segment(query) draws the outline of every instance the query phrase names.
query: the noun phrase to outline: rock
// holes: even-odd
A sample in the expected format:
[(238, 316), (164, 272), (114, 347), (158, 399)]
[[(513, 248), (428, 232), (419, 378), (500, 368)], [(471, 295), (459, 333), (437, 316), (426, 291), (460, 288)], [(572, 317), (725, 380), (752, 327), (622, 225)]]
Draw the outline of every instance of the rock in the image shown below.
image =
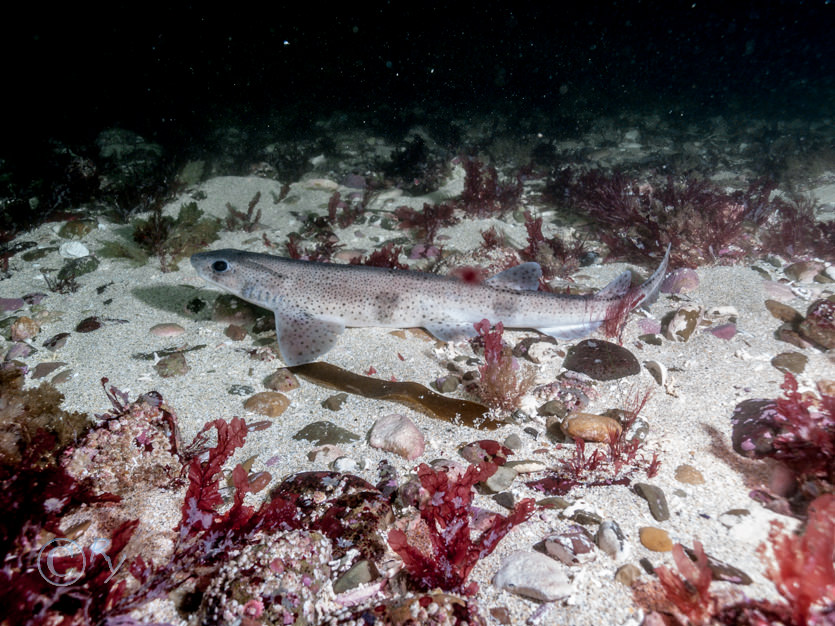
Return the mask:
[(347, 399), (349, 394), (342, 392), (329, 396), (329, 397), (322, 402), (322, 406), (332, 411), (336, 411), (340, 410), (342, 406)]
[(432, 385), (436, 390), (442, 393), (450, 393), (456, 390), (460, 383), (458, 376), (453, 375), (441, 376), (433, 382)]
[(732, 528), (736, 526), (746, 519), (750, 519), (751, 513), (749, 509), (736, 508), (724, 512), (718, 516), (718, 519), (721, 524), (727, 528)]
[[(745, 585), (751, 584), (752, 580), (745, 572), (733, 566), (711, 556), (706, 554), (708, 565), (714, 580), (731, 583)], [(698, 559), (694, 550), (687, 547), (683, 547), (685, 554), (694, 562)]]
[(63, 332), (55, 335), (44, 341), (43, 346), (52, 351), (57, 351), (62, 348), (63, 348), (70, 336), (70, 333)]
[(101, 318), (97, 316), (91, 316), (84, 319), (75, 327), (75, 331), (79, 333), (88, 333), (100, 329), (103, 325)]
[(19, 342), (25, 341), (33, 338), (40, 332), (40, 325), (28, 316), (22, 316), (15, 320), (11, 327), (11, 337), (12, 341)]
[(668, 371), (665, 365), (655, 360), (649, 360), (644, 362), (644, 365), (659, 385), (665, 387), (668, 380)]
[(6, 312), (15, 311), (21, 309), (25, 306), (25, 301), (21, 298), (4, 298), (0, 297), (0, 312)]
[(772, 316), (779, 320), (795, 325), (803, 321), (803, 315), (792, 307), (777, 301), (769, 299), (765, 301), (765, 306)]
[(806, 355), (796, 352), (785, 352), (777, 355), (771, 359), (771, 365), (783, 373), (788, 372), (795, 374), (801, 374), (805, 369), (808, 359)]
[(680, 308), (669, 317), (664, 328), (664, 336), (669, 340), (683, 342), (687, 342), (698, 326), (702, 316), (700, 307), (689, 306)]
[(227, 393), (231, 395), (245, 396), (249, 396), (255, 393), (255, 391), (253, 387), (249, 385), (237, 384), (233, 384), (227, 389)]
[(162, 337), (176, 337), (181, 335), (186, 331), (183, 327), (175, 323), (162, 323), (152, 326), (149, 331), (151, 335)]
[(234, 341), (241, 341), (246, 338), (247, 334), (246, 330), (242, 326), (235, 324), (231, 324), (226, 327), (224, 331), (224, 335)]
[(515, 507), (516, 499), (513, 493), (508, 491), (503, 491), (496, 494), (492, 496), (492, 499), (501, 506), (509, 510), (511, 510)]
[(324, 444), (313, 449), (307, 454), (308, 460), (315, 463), (329, 466), (338, 458), (345, 456), (345, 452), (338, 445)]
[(249, 411), (272, 418), (280, 416), (290, 405), (290, 401), (287, 397), (280, 393), (272, 391), (263, 391), (255, 394), (247, 399), (244, 403), (244, 408)]
[(511, 450), (503, 446), (494, 440), (485, 439), (469, 443), (459, 449), (459, 453), (464, 459), (473, 464), (484, 462), (490, 462), (499, 465), (504, 465), (508, 457), (513, 454)]
[(690, 293), (699, 287), (699, 276), (695, 270), (688, 268), (679, 268), (669, 273), (662, 283), (660, 289), (662, 293), (677, 294)]
[(654, 485), (646, 483), (635, 483), (633, 487), (636, 493), (645, 499), (648, 503), (652, 515), (656, 521), (666, 521), (670, 516), (666, 498), (662, 489)]
[(547, 466), (545, 463), (535, 460), (518, 460), (514, 461), (509, 461), (504, 466), (514, 470), (519, 474), (523, 474), (534, 473), (547, 470)]
[(812, 303), (807, 310), (805, 319), (799, 325), (798, 329), (801, 335), (806, 338), (827, 349), (831, 349), (835, 348), (835, 302), (829, 300), (821, 299)]
[(704, 484), (705, 480), (701, 472), (692, 466), (687, 464), (683, 464), (676, 467), (674, 476), (677, 481), (684, 483), (693, 485)]
[(562, 429), (565, 434), (572, 438), (578, 438), (588, 441), (603, 443), (610, 441), (612, 434), (619, 435), (622, 430), (620, 423), (616, 420), (610, 417), (586, 413), (577, 412), (569, 414), (562, 423)]
[(329, 421), (319, 421), (308, 424), (291, 437), (296, 440), (307, 440), (318, 446), (327, 445), (334, 445), (353, 442), (359, 440), (359, 436)]
[(32, 371), (31, 377), (33, 380), (43, 378), (49, 375), (56, 370), (68, 364), (64, 362), (42, 362), (36, 365)]
[(352, 566), (333, 583), (333, 591), (338, 594), (375, 580), (380, 575), (374, 563), (363, 558)]
[(539, 415), (547, 416), (551, 416), (555, 415), (561, 418), (566, 416), (568, 413), (568, 408), (565, 403), (560, 400), (550, 400), (538, 408), (537, 411)]
[(482, 484), (492, 493), (497, 493), (509, 489), (518, 474), (516, 470), (503, 466), (499, 466), (493, 474), (486, 479)]
[(335, 471), (341, 473), (353, 473), (357, 471), (358, 465), (355, 460), (347, 456), (340, 456), (333, 460), (329, 467)]
[(641, 527), (639, 531), (640, 541), (647, 549), (658, 552), (667, 552), (672, 550), (672, 542), (668, 534), (665, 530), (653, 527)]
[(615, 580), (627, 587), (631, 587), (638, 580), (642, 574), (641, 569), (637, 566), (631, 563), (627, 563), (618, 568), (615, 574)]
[(518, 434), (514, 433), (505, 438), (503, 445), (511, 450), (518, 450), (523, 447), (523, 443), (521, 439)]
[(400, 414), (390, 414), (378, 418), (369, 432), (369, 444), (373, 447), (394, 453), (408, 460), (413, 460), (423, 455), (425, 448), (425, 441), (422, 433), (417, 427), (407, 416)]
[(71, 281), (78, 277), (92, 272), (96, 270), (100, 263), (96, 257), (90, 256), (84, 256), (80, 258), (74, 258), (67, 260), (58, 272), (56, 276), (59, 281)]
[(292, 372), (286, 368), (281, 368), (269, 375), (264, 379), (263, 383), (266, 388), (273, 391), (285, 392), (297, 389), (300, 385), (298, 380)]
[(735, 323), (729, 322), (712, 327), (708, 329), (708, 332), (721, 339), (728, 340), (732, 339), (737, 334), (737, 327)]
[(630, 549), (630, 545), (627, 541), (619, 525), (613, 520), (607, 520), (601, 523), (594, 537), (595, 542), (597, 546), (614, 560), (620, 560), (628, 556)]
[(784, 273), (788, 279), (800, 282), (812, 282), (817, 274), (821, 272), (825, 267), (822, 263), (814, 261), (798, 261), (784, 268)]
[(775, 435), (782, 431), (777, 406), (774, 400), (750, 399), (737, 404), (732, 415), (732, 446), (735, 451), (745, 457), (757, 459), (772, 455)]
[(575, 346), (569, 351), (562, 365), (567, 369), (585, 374), (596, 380), (603, 381), (613, 380), (640, 373), (640, 365), (637, 359), (629, 350), (611, 342), (594, 339), (586, 339)]
[(159, 376), (166, 378), (180, 376), (186, 374), (190, 369), (186, 361), (185, 354), (178, 352), (161, 358), (154, 366)]
[(554, 360), (560, 356), (560, 348), (550, 342), (540, 341), (531, 345), (527, 353), (528, 358), (534, 363), (539, 364), (548, 363)]
[(503, 562), (493, 578), (493, 585), (498, 588), (509, 591), (515, 594), (541, 601), (550, 602), (571, 594), (571, 586), (566, 575), (559, 564), (551, 558), (538, 552), (518, 551), (508, 556)]
[(578, 565), (589, 562), (595, 559), (596, 555), (595, 543), (590, 532), (582, 526), (575, 524), (569, 527), (566, 531), (548, 536), (544, 540), (545, 551), (551, 556), (570, 566)]

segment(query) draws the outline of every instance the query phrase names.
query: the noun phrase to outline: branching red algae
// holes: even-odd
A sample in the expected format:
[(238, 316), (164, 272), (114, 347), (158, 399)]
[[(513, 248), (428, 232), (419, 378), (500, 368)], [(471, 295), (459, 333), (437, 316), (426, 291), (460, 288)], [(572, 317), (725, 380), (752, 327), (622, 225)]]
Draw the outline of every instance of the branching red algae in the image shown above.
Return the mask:
[(464, 425), (475, 428), (493, 430), (499, 427), (502, 423), (487, 417), (488, 407), (475, 402), (447, 397), (436, 393), (424, 386), (414, 382), (386, 381), (353, 373), (331, 364), (323, 362), (315, 362), (293, 366), (288, 369), (295, 374), (320, 385), (368, 398), (397, 402), (421, 411), (432, 417), (451, 422), (457, 421)]

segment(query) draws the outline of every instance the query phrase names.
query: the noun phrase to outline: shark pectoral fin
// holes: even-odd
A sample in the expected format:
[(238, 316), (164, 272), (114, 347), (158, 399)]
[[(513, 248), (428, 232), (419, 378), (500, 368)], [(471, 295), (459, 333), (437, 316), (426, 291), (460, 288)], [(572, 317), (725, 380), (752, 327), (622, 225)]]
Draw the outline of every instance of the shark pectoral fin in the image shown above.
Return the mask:
[(631, 286), (632, 274), (631, 272), (627, 270), (621, 274), (595, 294), (595, 298), (607, 299), (610, 298), (619, 298), (625, 295)]
[(542, 271), (540, 265), (535, 262), (526, 262), (510, 268), (485, 280), (484, 284), (496, 288), (504, 288), (519, 291), (536, 291), (539, 287), (539, 282), (542, 275)]
[(557, 339), (570, 340), (588, 336), (602, 324), (602, 321), (594, 321), (547, 328), (536, 328), (539, 332), (546, 334)]
[(332, 348), (336, 342), (338, 337), (344, 330), (344, 322), (316, 318), (301, 310), (281, 307), (274, 310), (278, 343), (282, 358), (286, 365), (291, 366), (311, 362)]
[(423, 326), (428, 332), (436, 338), (442, 341), (447, 342), (469, 339), (475, 337), (477, 333), (472, 323), (459, 323), (451, 322), (447, 323), (427, 324)]

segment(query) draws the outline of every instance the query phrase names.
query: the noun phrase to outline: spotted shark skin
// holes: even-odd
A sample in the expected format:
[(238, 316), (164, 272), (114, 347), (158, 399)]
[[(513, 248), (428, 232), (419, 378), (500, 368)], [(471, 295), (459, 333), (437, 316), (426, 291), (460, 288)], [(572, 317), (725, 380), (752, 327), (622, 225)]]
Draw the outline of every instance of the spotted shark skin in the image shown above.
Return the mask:
[(456, 278), (415, 271), (304, 261), (232, 249), (204, 252), (193, 255), (190, 260), (198, 275), (210, 283), (256, 305), (272, 310), (275, 315), (277, 337), (282, 359), (290, 366), (311, 362), (330, 350), (346, 327), (422, 327), (441, 341), (450, 341), (475, 337), (474, 324), (486, 318), (492, 323), (502, 322), (506, 328), (531, 328), (560, 339), (573, 339), (589, 335), (615, 312), (653, 302), (666, 272), (670, 253), (669, 246), (660, 266), (641, 287), (631, 288), (631, 272), (626, 271), (597, 293), (585, 295), (553, 294), (537, 290), (542, 272), (538, 263), (523, 263), (494, 276), (480, 284), (465, 283)]

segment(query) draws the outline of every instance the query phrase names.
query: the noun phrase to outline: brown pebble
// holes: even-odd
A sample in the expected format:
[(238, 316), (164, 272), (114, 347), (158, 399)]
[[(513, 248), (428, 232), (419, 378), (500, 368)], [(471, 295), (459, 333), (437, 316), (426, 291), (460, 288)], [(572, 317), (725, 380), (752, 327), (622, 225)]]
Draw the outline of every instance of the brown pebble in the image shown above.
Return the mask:
[(264, 385), (267, 389), (275, 391), (286, 392), (297, 388), (301, 385), (295, 375), (286, 368), (280, 368), (275, 372), (267, 376), (264, 381)]
[(97, 316), (92, 316), (84, 319), (76, 326), (75, 331), (81, 333), (86, 333), (95, 331), (102, 327), (102, 320)]
[(249, 488), (252, 493), (256, 493), (264, 489), (271, 482), (272, 478), (271, 473), (264, 471), (262, 471), (249, 476)]
[(792, 307), (775, 300), (770, 299), (765, 301), (765, 306), (772, 316), (784, 322), (792, 324), (799, 324), (803, 319), (803, 315)]
[(160, 337), (174, 337), (182, 335), (185, 331), (183, 327), (175, 323), (161, 323), (150, 328), (150, 334)]
[(681, 464), (675, 470), (675, 479), (680, 482), (693, 485), (702, 484), (705, 482), (703, 475), (699, 470), (688, 464)]
[(290, 403), (289, 399), (281, 393), (272, 391), (267, 391), (254, 394), (243, 403), (246, 410), (273, 418), (280, 416), (288, 407)]
[(639, 532), (640, 536), (640, 540), (643, 545), (650, 550), (657, 552), (666, 552), (671, 551), (673, 545), (668, 533), (665, 530), (653, 527), (641, 527)]
[(789, 372), (796, 374), (801, 374), (805, 369), (808, 359), (806, 355), (796, 352), (785, 352), (777, 355), (771, 359), (772, 366), (784, 373)]
[(562, 424), (562, 428), (566, 435), (573, 438), (579, 438), (585, 441), (601, 442), (602, 443), (608, 442), (612, 433), (619, 435), (623, 429), (618, 421), (609, 417), (586, 413), (576, 412), (567, 416)]
[(631, 587), (641, 576), (641, 569), (632, 563), (627, 563), (620, 567), (615, 574), (615, 580), (627, 587)]
[(242, 326), (234, 324), (231, 324), (223, 331), (226, 336), (234, 341), (241, 341), (246, 338), (247, 334), (246, 330)]

